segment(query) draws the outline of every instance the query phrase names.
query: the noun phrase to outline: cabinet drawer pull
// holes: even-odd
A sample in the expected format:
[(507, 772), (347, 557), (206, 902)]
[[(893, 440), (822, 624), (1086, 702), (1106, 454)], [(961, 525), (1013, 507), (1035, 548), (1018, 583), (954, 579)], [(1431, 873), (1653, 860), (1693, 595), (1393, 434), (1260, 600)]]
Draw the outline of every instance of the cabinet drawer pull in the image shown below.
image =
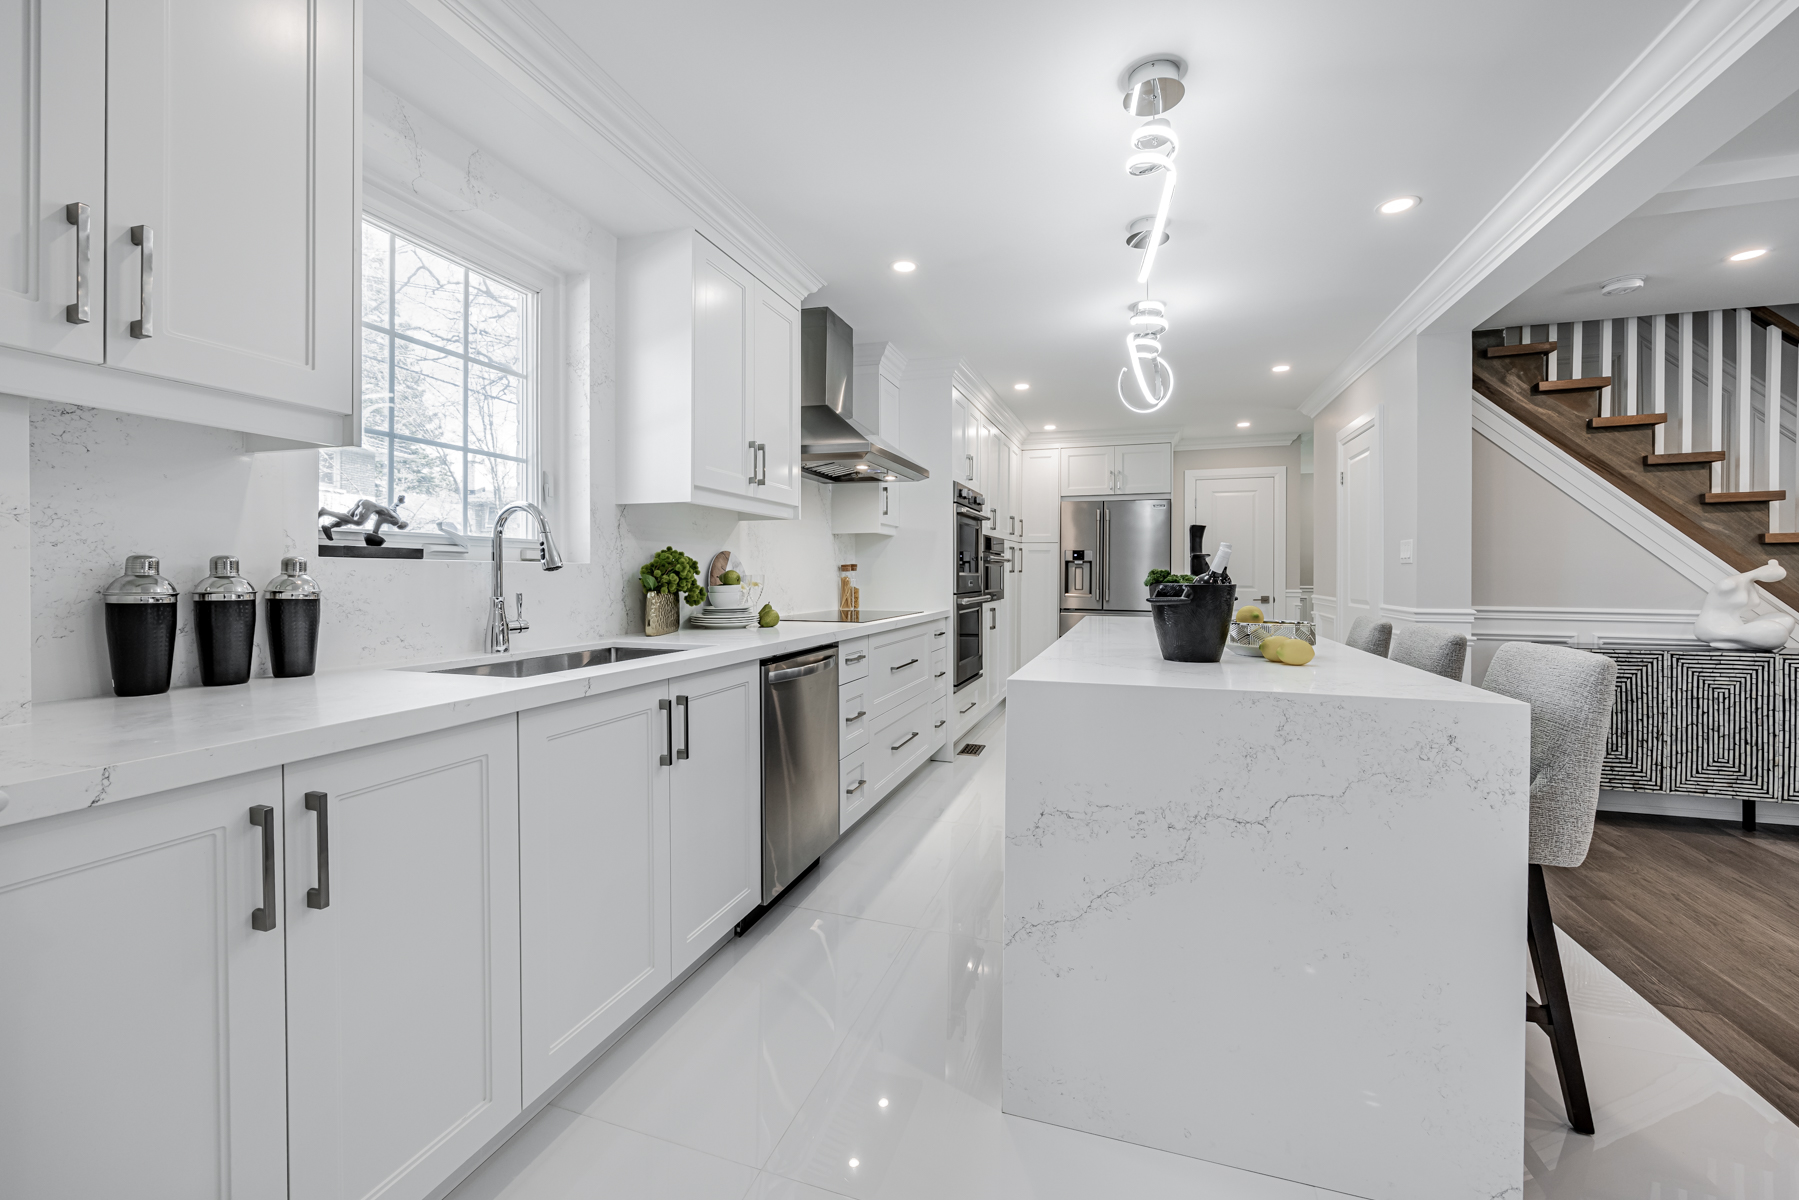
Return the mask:
[(140, 261), (140, 318), (132, 321), (129, 328), (130, 335), (133, 339), (146, 340), (153, 336), (154, 237), (152, 227), (144, 224), (131, 227), (130, 234), (131, 242), (141, 248)]
[(851, 665), (866, 660), (866, 653), (847, 657), (843, 660), (845, 665)]
[(751, 452), (751, 463), (750, 470), (747, 480), (748, 484), (754, 486), (757, 482), (757, 460), (756, 455), (757, 443), (753, 441), (747, 442), (748, 448)]
[(658, 709), (664, 713), (666, 722), (666, 744), (669, 750), (659, 756), (659, 764), (663, 766), (671, 766), (673, 762), (673, 714), (671, 701), (666, 698), (658, 699)]
[(896, 751), (904, 746), (919, 735), (919, 731), (913, 731), (907, 737), (896, 743), (890, 746), (890, 751)]
[(856, 784), (846, 789), (846, 795), (850, 795), (856, 793), (866, 784), (866, 779), (858, 780)]
[(75, 257), (75, 300), (65, 308), (65, 319), (69, 324), (88, 324), (91, 314), (89, 296), (89, 271), (91, 251), (91, 229), (90, 208), (86, 203), (69, 203), (65, 209), (66, 220), (76, 229)]
[(947, 672), (940, 671), (940, 672), (935, 673), (934, 678), (942, 678)]
[(941, 728), (945, 723), (946, 725), (946, 720), (939, 720), (934, 724), (933, 728)]
[(249, 808), (249, 819), (252, 826), (261, 827), (262, 893), (262, 906), (252, 911), (251, 927), (258, 931), (273, 931), (277, 928), (276, 905), (274, 810), (270, 805), (254, 805)]
[(917, 663), (921, 661), (916, 657), (906, 662), (890, 667), (890, 672), (897, 672)]
[(309, 790), (304, 796), (304, 808), (316, 813), (317, 886), (307, 889), (307, 907), (321, 910), (329, 907), (330, 901), (328, 827), (328, 793)]
[[(687, 760), (690, 756), (691, 738), (689, 697), (682, 695), (677, 695), (674, 702), (682, 711), (683, 740), (681, 748), (675, 751), (676, 760)], [(672, 715), (671, 717), (671, 741), (672, 739)]]
[(940, 638), (946, 636), (946, 631), (942, 630), (937, 630), (939, 631), (935, 631), (933, 636)]
[(866, 714), (866, 710), (862, 710), (851, 716), (844, 718), (846, 724), (863, 718)]
[(964, 707), (959, 710), (959, 715), (964, 714), (972, 709), (979, 701), (972, 701), (969, 705)]

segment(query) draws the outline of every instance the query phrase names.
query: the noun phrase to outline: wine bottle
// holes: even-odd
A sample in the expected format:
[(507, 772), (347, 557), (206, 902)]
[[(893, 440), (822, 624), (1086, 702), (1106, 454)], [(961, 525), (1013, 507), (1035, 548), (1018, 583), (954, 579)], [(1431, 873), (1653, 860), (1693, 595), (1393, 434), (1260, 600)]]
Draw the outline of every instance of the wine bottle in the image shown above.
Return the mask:
[(1209, 568), (1194, 581), (1198, 584), (1207, 585), (1232, 585), (1228, 572), (1228, 566), (1232, 553), (1232, 544), (1224, 541), (1212, 555)]

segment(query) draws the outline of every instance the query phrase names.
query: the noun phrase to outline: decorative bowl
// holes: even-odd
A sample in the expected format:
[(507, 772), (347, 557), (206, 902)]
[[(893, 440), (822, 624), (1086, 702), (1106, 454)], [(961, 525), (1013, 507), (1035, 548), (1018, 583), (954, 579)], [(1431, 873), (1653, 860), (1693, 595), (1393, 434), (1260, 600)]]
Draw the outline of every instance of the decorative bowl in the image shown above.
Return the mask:
[(1227, 641), (1227, 648), (1235, 654), (1252, 657), (1262, 657), (1261, 645), (1267, 638), (1276, 636), (1300, 639), (1309, 644), (1316, 645), (1316, 626), (1314, 622), (1265, 621), (1261, 622), (1232, 622)]

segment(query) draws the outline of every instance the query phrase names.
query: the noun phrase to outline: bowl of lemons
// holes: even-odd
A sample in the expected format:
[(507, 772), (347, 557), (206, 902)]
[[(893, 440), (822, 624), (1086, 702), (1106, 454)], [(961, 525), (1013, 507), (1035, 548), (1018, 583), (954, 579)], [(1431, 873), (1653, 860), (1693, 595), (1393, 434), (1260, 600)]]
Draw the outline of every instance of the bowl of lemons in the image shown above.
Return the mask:
[(1314, 622), (1274, 621), (1266, 620), (1261, 609), (1254, 605), (1244, 605), (1235, 612), (1226, 644), (1231, 652), (1247, 657), (1259, 657), (1269, 662), (1285, 665), (1302, 666), (1312, 661), (1315, 654), (1316, 627)]

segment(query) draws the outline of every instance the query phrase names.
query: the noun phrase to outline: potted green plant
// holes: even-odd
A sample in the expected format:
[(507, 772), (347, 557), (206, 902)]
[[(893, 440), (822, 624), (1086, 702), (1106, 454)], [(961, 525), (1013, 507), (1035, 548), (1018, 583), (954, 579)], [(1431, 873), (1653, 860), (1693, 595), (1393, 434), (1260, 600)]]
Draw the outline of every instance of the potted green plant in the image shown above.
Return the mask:
[(706, 592), (699, 579), (697, 561), (670, 546), (655, 554), (652, 561), (640, 569), (640, 582), (646, 593), (645, 618), (645, 633), (650, 637), (677, 631), (680, 619), (680, 597), (685, 596), (691, 605), (698, 605), (705, 601)]
[(1186, 574), (1176, 574), (1165, 569), (1158, 568), (1150, 570), (1145, 581), (1145, 585), (1151, 598), (1155, 597), (1158, 593), (1158, 589), (1163, 583), (1176, 584), (1188, 584), (1194, 582), (1194, 576)]

